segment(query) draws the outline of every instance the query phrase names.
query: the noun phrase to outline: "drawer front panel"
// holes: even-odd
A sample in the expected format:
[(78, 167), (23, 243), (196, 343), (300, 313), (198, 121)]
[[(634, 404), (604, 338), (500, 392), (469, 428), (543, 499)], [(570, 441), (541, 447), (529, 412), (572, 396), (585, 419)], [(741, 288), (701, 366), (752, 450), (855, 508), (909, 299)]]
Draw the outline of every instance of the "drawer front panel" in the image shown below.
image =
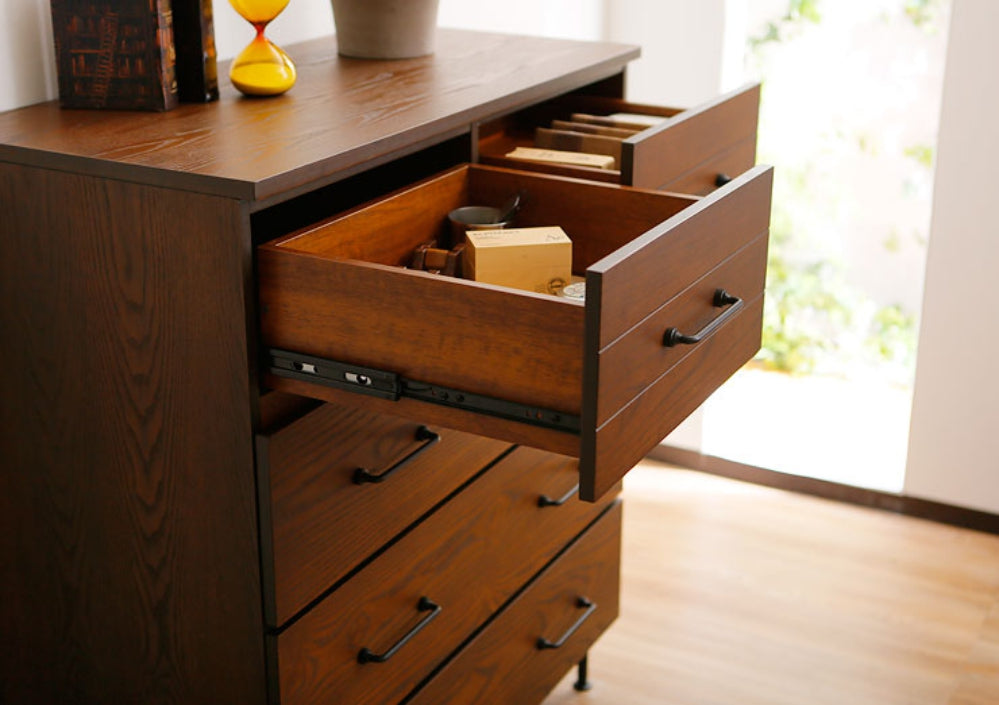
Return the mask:
[[(398, 701), (518, 590), (609, 504), (610, 498), (594, 506), (572, 498), (560, 506), (538, 506), (541, 494), (561, 499), (577, 480), (574, 460), (532, 449), (517, 448), (299, 619), (276, 637), (281, 700), (284, 705), (301, 705), (318, 702), (385, 703)], [(383, 663), (359, 663), (358, 654), (365, 648), (382, 655), (426, 621), (425, 625)], [(442, 608), (429, 622), (430, 612), (416, 609), (424, 596)]]
[[(687, 344), (666, 345), (663, 339), (670, 328), (686, 335), (694, 335), (713, 323), (731, 315), (726, 306), (715, 306), (715, 293), (720, 289), (747, 302), (756, 300), (764, 290), (768, 240), (764, 232), (654, 312), (599, 354), (600, 375), (598, 379), (596, 425), (602, 425), (668, 371), (692, 350)], [(723, 323), (713, 334), (724, 338), (731, 336), (731, 329)]]
[[(478, 705), (528, 705), (541, 701), (568, 670), (578, 662), (597, 638), (618, 616), (621, 527), (621, 506), (619, 502), (572, 545), (482, 632), (428, 682), (406, 705), (439, 705), (445, 703), (474, 703)], [(559, 648), (538, 649), (538, 638), (558, 642), (584, 614), (579, 598), (584, 598), (596, 607)]]
[(756, 154), (756, 136), (753, 135), (725, 150), (718, 152), (692, 169), (661, 185), (660, 190), (689, 194), (707, 195), (723, 184), (752, 168), (755, 164)]
[(690, 110), (683, 111), (662, 125), (624, 142), (622, 156), (622, 183), (642, 188), (665, 188), (682, 178), (689, 179), (691, 175), (700, 172), (698, 178), (713, 182), (719, 172), (711, 169), (714, 156), (742, 145), (752, 145), (751, 153), (745, 146), (738, 149), (749, 158), (734, 168), (743, 167), (729, 176), (735, 176), (755, 164), (755, 148), (759, 109), (760, 87), (755, 84), (737, 90)]
[[(587, 343), (589, 355), (591, 342), (599, 351), (607, 347), (736, 251), (769, 230), (773, 168), (760, 166), (753, 169), (587, 269), (587, 335), (595, 334), (595, 338)], [(591, 300), (590, 291), (598, 294)]]
[[(718, 187), (718, 176), (736, 177), (755, 165), (760, 86), (753, 83), (687, 110), (632, 103), (618, 98), (570, 94), (480, 126), (478, 143), (479, 159), (484, 163), (638, 187), (704, 195)], [(612, 152), (592, 142), (580, 151), (612, 154), (619, 157), (614, 170), (517, 160), (504, 156), (517, 147), (542, 145), (536, 141), (536, 128), (543, 137), (553, 121), (568, 120), (575, 111), (602, 117), (623, 112), (664, 118), (663, 122), (617, 142)], [(554, 126), (571, 131), (571, 126), (563, 124)], [(563, 135), (571, 142), (570, 134)]]
[(712, 335), (691, 348), (689, 353), (663, 376), (614, 416), (592, 433), (584, 433), (580, 464), (581, 498), (599, 496), (611, 487), (714, 391), (757, 352), (761, 341), (763, 295), (748, 302), (726, 326), (724, 335)]
[[(265, 572), (265, 597), (268, 625), (278, 627), (510, 447), (505, 443), (436, 426), (427, 427), (402, 419), (326, 404), (272, 435), (258, 436), (258, 465), (263, 502), (269, 509), (270, 540), (261, 543), (272, 548), (264, 560), (273, 570)], [(370, 481), (388, 470), (393, 473), (379, 482)]]

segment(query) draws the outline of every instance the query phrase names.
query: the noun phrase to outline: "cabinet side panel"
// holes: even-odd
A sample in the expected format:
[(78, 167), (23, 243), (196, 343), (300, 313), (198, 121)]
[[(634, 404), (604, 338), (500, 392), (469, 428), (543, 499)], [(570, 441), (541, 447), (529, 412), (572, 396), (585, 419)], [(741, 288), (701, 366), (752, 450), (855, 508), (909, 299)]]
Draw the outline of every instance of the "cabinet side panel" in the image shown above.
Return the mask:
[(256, 539), (244, 287), (248, 235), (236, 201), (0, 163), (0, 361), (6, 379), (0, 401), (0, 513), (0, 703), (262, 703), (264, 688), (259, 572)]

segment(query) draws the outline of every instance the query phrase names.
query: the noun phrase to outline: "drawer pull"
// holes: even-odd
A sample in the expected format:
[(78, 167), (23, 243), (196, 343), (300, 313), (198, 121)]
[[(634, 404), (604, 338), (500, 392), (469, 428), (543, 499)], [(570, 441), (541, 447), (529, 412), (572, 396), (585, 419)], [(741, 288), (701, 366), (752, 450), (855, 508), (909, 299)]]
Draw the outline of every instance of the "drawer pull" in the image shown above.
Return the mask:
[(421, 612), (430, 612), (424, 618), (383, 654), (372, 653), (366, 646), (359, 651), (357, 659), (360, 664), (373, 663), (384, 663), (397, 653), (406, 643), (438, 616), (442, 609), (442, 606), (433, 602), (425, 596), (420, 598), (416, 609)]
[(426, 427), (421, 425), (415, 432), (415, 441), (422, 441), (421, 445), (387, 469), (378, 474), (373, 473), (365, 468), (359, 467), (354, 471), (353, 480), (354, 484), (375, 483), (382, 482), (442, 439), (440, 435)]
[(558, 499), (553, 499), (543, 493), (538, 499), (537, 505), (540, 507), (561, 506), (578, 493), (579, 487), (578, 483), (564, 495)]
[(729, 307), (694, 335), (684, 335), (675, 327), (668, 328), (663, 335), (663, 346), (672, 347), (679, 344), (692, 345), (697, 343), (709, 336), (742, 308), (744, 301), (740, 298), (729, 294), (723, 289), (715, 289), (712, 305), (719, 308), (727, 306)]
[(576, 605), (579, 608), (585, 608), (585, 611), (569, 629), (557, 641), (552, 642), (542, 637), (537, 638), (536, 646), (539, 650), (560, 648), (569, 639), (597, 608), (597, 605), (585, 597), (581, 596), (577, 598)]
[(721, 187), (727, 184), (733, 180), (733, 178), (727, 174), (723, 173), (717, 174), (714, 182), (716, 187)]

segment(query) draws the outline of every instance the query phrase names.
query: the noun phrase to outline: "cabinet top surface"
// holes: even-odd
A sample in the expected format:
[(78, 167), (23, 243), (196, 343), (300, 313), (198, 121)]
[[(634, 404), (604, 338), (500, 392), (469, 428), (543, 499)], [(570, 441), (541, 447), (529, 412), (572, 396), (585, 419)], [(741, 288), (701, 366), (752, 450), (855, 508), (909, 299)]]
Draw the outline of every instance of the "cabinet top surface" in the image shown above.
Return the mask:
[(286, 47), (298, 67), (298, 83), (282, 97), (245, 99), (229, 84), (226, 67), (220, 67), (221, 100), (207, 104), (186, 104), (166, 113), (62, 109), (53, 101), (0, 114), (0, 160), (222, 195), (251, 201), (269, 199), (312, 183), (334, 179), (337, 173), (414, 146), (467, 132), (471, 123), (613, 75), (639, 54), (636, 47), (602, 42), (583, 42), (441, 29), (435, 55), (398, 61), (376, 61), (338, 57), (334, 37)]

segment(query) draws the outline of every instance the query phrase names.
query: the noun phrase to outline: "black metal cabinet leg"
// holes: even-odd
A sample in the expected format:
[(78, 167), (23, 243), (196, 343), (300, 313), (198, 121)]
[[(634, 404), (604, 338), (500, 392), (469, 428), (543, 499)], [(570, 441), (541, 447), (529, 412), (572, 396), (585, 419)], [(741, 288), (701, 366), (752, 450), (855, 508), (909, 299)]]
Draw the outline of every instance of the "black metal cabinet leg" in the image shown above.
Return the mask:
[(592, 684), (588, 681), (588, 655), (587, 653), (578, 664), (577, 669), (578, 676), (576, 682), (573, 684), (574, 690), (582, 692), (588, 691), (592, 688)]

